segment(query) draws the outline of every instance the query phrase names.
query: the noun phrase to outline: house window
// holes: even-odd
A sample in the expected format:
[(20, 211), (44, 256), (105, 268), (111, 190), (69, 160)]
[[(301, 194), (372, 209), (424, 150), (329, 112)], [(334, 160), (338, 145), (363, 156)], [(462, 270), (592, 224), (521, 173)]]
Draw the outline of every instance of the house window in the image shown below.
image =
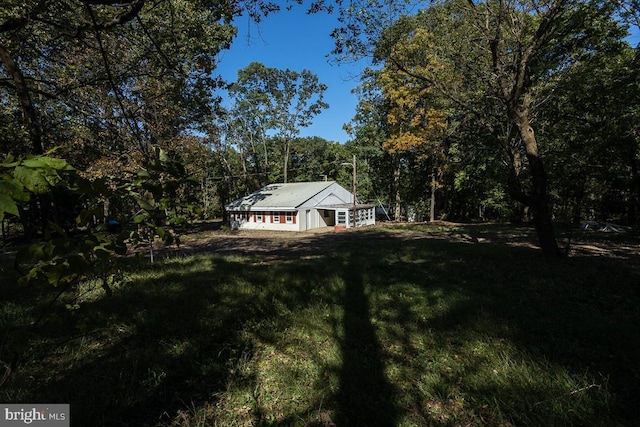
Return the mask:
[(280, 213), (278, 212), (273, 212), (272, 216), (274, 224), (275, 223), (280, 223)]
[(323, 212), (323, 216), (326, 218), (330, 217), (330, 211), (328, 210), (324, 210)]
[(286, 223), (288, 224), (293, 223), (293, 213), (291, 212), (287, 212), (286, 215)]
[(339, 211), (337, 214), (337, 223), (340, 224), (346, 224), (346, 213), (343, 211)]
[(263, 212), (257, 212), (256, 215), (256, 222), (263, 222)]

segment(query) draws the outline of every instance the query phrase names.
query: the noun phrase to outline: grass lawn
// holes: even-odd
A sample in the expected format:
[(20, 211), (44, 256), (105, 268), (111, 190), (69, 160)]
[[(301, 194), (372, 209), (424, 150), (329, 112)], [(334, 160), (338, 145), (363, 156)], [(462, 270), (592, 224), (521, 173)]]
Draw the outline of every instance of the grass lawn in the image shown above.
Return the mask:
[[(55, 305), (43, 325), (35, 329), (30, 326), (55, 294), (55, 289), (18, 288), (9, 265), (0, 266), (0, 361), (6, 362), (21, 353), (20, 365), (0, 387), (0, 402), (71, 403), (72, 426), (479, 426), (594, 426), (639, 425), (638, 406), (640, 391), (640, 260), (579, 253), (564, 260), (545, 261), (536, 248), (506, 245), (510, 239), (527, 239), (530, 229), (476, 226), (460, 227), (415, 226), (317, 235), (318, 247), (310, 246), (302, 253), (281, 251), (277, 258), (250, 252), (224, 255), (208, 252), (165, 259), (152, 265), (131, 262), (124, 281), (110, 297), (88, 285), (78, 290), (79, 306), (64, 307), (70, 298)], [(638, 239), (617, 240), (614, 247), (639, 245)]]

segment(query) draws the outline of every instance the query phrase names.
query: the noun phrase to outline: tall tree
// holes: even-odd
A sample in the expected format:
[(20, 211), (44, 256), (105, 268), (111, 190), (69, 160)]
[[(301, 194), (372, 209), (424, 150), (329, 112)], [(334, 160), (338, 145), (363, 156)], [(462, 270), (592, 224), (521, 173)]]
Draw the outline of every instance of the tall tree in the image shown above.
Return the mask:
[[(375, 52), (378, 62), (393, 61), (400, 70), (432, 86), (459, 108), (487, 125), (493, 125), (496, 117), (502, 117), (502, 122), (513, 127), (514, 134), (509, 130), (498, 139), (513, 151), (510, 176), (517, 177), (523, 170), (528, 174), (527, 187), (520, 186), (517, 179), (511, 178), (510, 195), (530, 208), (541, 248), (546, 257), (560, 256), (552, 220), (552, 213), (549, 205), (548, 178), (535, 129), (536, 108), (542, 100), (538, 95), (540, 87), (552, 77), (557, 76), (579, 58), (589, 54), (606, 38), (619, 38), (621, 33), (613, 17), (614, 7), (602, 2), (575, 2), (567, 0), (537, 1), (524, 2), (508, 0), (483, 2), (452, 0), (433, 5), (427, 4), (421, 13), (425, 22), (433, 23), (441, 29), (446, 27), (449, 33), (447, 40), (456, 39), (451, 43), (422, 44), (425, 52), (439, 55), (440, 62), (447, 62), (455, 66), (448, 69), (460, 70), (465, 78), (473, 77), (472, 85), (468, 80), (450, 80), (431, 72), (415, 73), (409, 65), (394, 60), (390, 54), (399, 37), (385, 37), (377, 26), (391, 27), (406, 10), (392, 9), (388, 2), (357, 2), (342, 10), (344, 27), (334, 33), (337, 41), (336, 53), (361, 55)], [(499, 101), (500, 110), (478, 111), (474, 100), (478, 95), (491, 97)], [(461, 44), (470, 55), (461, 59), (458, 50)]]
[(0, 19), (0, 69), (4, 74), (2, 96), (19, 111), (28, 134), (28, 145), (14, 148), (14, 152), (40, 153), (60, 143), (62, 125), (72, 123), (66, 128), (75, 132), (76, 139), (86, 140), (88, 135), (94, 135), (95, 143), (110, 136), (113, 140), (130, 144), (136, 150), (149, 154), (149, 146), (190, 127), (212, 100), (210, 94), (216, 83), (210, 76), (215, 64), (215, 55), (230, 44), (235, 31), (229, 23), (235, 12), (233, 8), (223, 3), (213, 5), (198, 1), (173, 2), (168, 0), (151, 3), (144, 0), (117, 2), (102, 0), (79, 2), (65, 0), (45, 1), (13, 2)]
[[(431, 194), (430, 219), (434, 221), (436, 182), (436, 168), (442, 165), (443, 139), (446, 126), (446, 114), (438, 104), (433, 86), (414, 76), (427, 75), (438, 73), (444, 68), (435, 56), (425, 51), (425, 45), (431, 45), (430, 36), (426, 30), (419, 28), (408, 33), (406, 28), (400, 30), (406, 37), (396, 37), (392, 47), (385, 54), (387, 59), (377, 78), (383, 95), (388, 105), (388, 112), (386, 118), (390, 136), (383, 144), (383, 148), (394, 157), (395, 217), (401, 217), (401, 198), (400, 179), (402, 158), (411, 153), (418, 161), (431, 160), (432, 170), (430, 181)], [(402, 26), (402, 19), (390, 31), (398, 31)]]
[(251, 91), (239, 84), (232, 84), (229, 88), (230, 95), (234, 98), (234, 103), (229, 112), (226, 122), (226, 138), (233, 143), (242, 157), (243, 173), (244, 179), (250, 189), (260, 188), (269, 183), (271, 176), (272, 149), (268, 133), (272, 125), (272, 120), (265, 106), (269, 102), (267, 93), (259, 90)]
[(339, 165), (343, 160), (348, 158), (344, 145), (318, 137), (300, 137), (293, 140), (292, 147), (291, 166), (290, 171), (289, 180), (299, 182), (305, 181), (336, 180), (340, 169)]
[[(393, 179), (393, 171), (391, 161), (391, 155), (382, 148), (385, 141), (389, 138), (390, 130), (386, 119), (390, 104), (384, 98), (377, 81), (377, 71), (370, 69), (366, 69), (361, 79), (362, 83), (354, 90), (359, 99), (354, 117), (345, 127), (351, 138), (345, 145), (348, 152), (355, 154), (359, 164), (357, 168), (358, 177), (358, 190), (365, 200), (373, 200), (377, 203), (387, 203), (392, 200), (394, 191), (391, 183)], [(349, 161), (347, 156), (340, 161), (343, 162)], [(346, 179), (340, 182), (350, 182)]]
[(576, 223), (586, 218), (594, 220), (611, 219), (631, 223), (638, 222), (640, 210), (640, 191), (638, 171), (640, 148), (638, 136), (640, 132), (640, 76), (637, 65), (636, 50), (622, 43), (613, 45), (605, 52), (601, 52), (568, 70), (561, 81), (544, 89), (544, 93), (552, 99), (542, 109), (539, 119), (553, 136), (552, 176), (562, 217)]
[[(225, 2), (183, 1), (164, 0), (157, 2), (138, 0), (116, 2), (109, 0), (81, 1), (62, 0), (44, 1), (20, 1), (8, 0), (0, 12), (0, 84), (1, 116), (0, 151), (18, 156), (42, 154), (52, 149), (89, 177), (122, 177), (125, 172), (133, 172), (156, 155), (155, 147), (164, 147), (168, 153), (179, 151), (188, 133), (195, 128), (214, 103), (211, 93), (218, 83), (210, 77), (219, 51), (229, 45), (235, 32), (230, 21), (240, 11)], [(52, 204), (44, 193), (32, 199), (30, 209), (23, 212), (41, 216), (39, 222), (45, 224), (50, 215), (46, 212)]]
[(283, 70), (267, 67), (263, 64), (254, 62), (238, 72), (238, 81), (230, 87), (230, 91), (237, 104), (242, 105), (246, 104), (251, 105), (255, 114), (266, 121), (268, 128), (282, 145), (281, 153), (284, 183), (288, 181), (288, 169), (291, 153), (291, 145), (295, 137), (299, 136), (300, 128), (309, 126), (315, 116), (329, 106), (323, 100), (324, 93), (327, 88), (325, 84), (319, 82), (318, 77), (308, 70), (298, 72), (287, 69)]

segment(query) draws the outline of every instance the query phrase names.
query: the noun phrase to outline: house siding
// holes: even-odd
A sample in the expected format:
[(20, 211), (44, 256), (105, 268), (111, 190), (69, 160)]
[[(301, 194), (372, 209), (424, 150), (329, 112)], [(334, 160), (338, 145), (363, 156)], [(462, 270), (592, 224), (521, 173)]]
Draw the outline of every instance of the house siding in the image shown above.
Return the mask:
[[(309, 182), (311, 183), (273, 184), (264, 187), (258, 191), (231, 203), (226, 208), (234, 229), (257, 229), (291, 231), (304, 231), (316, 228), (338, 225), (337, 216), (340, 212), (347, 227), (352, 226), (348, 213), (348, 206), (353, 203), (353, 194), (335, 182)], [(369, 214), (361, 215), (358, 211), (358, 225), (367, 225), (369, 221)], [(366, 207), (359, 206), (359, 210)]]
[[(253, 229), (257, 230), (262, 229), (268, 230), (299, 231), (298, 211), (279, 211), (275, 212), (265, 211), (255, 211), (248, 213), (231, 213), (230, 217), (233, 228), (249, 229)], [(273, 221), (276, 216), (280, 219), (280, 223)], [(286, 218), (290, 218), (288, 222)]]

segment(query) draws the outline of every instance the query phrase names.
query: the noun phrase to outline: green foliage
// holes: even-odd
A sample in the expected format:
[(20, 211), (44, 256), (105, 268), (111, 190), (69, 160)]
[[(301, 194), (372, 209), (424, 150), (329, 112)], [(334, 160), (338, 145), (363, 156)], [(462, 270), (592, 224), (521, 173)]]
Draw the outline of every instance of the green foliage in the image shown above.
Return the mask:
[(19, 216), (18, 203), (28, 201), (34, 196), (48, 193), (56, 186), (63, 184), (66, 174), (74, 169), (63, 160), (46, 156), (39, 156), (29, 155), (22, 159), (7, 154), (0, 165), (0, 221), (8, 214)]
[(556, 93), (542, 112), (541, 120), (550, 127), (546, 143), (549, 151), (554, 154), (550, 172), (553, 178), (558, 213), (563, 220), (577, 222), (581, 219), (600, 220), (633, 223), (637, 222), (640, 212), (637, 196), (639, 190), (637, 166), (640, 153), (638, 116), (640, 118), (640, 76), (637, 71), (638, 52), (626, 44), (613, 46), (606, 52), (601, 52), (566, 71), (561, 80), (544, 88), (544, 94)]
[[(310, 70), (295, 71), (270, 68), (260, 63), (254, 62), (238, 72), (238, 80), (229, 86), (229, 92), (235, 103), (232, 113), (230, 135), (240, 139), (236, 142), (246, 159), (252, 156), (252, 169), (266, 178), (269, 182), (278, 181), (287, 182), (290, 166), (292, 143), (299, 133), (301, 128), (309, 126), (315, 116), (329, 106), (322, 99), (327, 88)], [(274, 157), (281, 159), (281, 169), (275, 166)], [(269, 133), (274, 137), (268, 138)]]
[[(16, 159), (8, 155), (0, 166), (3, 170), (0, 182), (0, 187), (3, 191), (0, 201), (0, 220), (7, 214), (18, 216), (26, 203), (38, 196), (51, 194), (54, 190), (63, 188), (77, 198), (85, 200), (85, 206), (76, 214), (75, 225), (71, 231), (66, 230), (62, 225), (48, 220), (41, 240), (26, 245), (17, 254), (16, 265), (27, 270), (19, 282), (25, 285), (35, 285), (39, 283), (68, 287), (93, 278), (100, 278), (106, 291), (119, 272), (118, 257), (127, 253), (126, 239), (135, 245), (152, 245), (156, 235), (167, 245), (180, 242), (174, 228), (187, 224), (186, 215), (196, 215), (198, 210), (194, 205), (180, 202), (181, 191), (194, 183), (181, 162), (171, 158), (162, 149), (156, 149), (154, 161), (148, 163), (145, 168), (138, 171), (136, 178), (126, 181), (114, 190), (101, 179), (91, 181), (77, 176), (74, 169), (64, 160), (47, 156), (28, 156), (24, 159)], [(106, 226), (109, 220), (99, 202), (111, 196), (130, 200), (136, 212), (131, 219), (134, 228), (117, 233), (109, 232)]]
[(198, 185), (198, 180), (186, 174), (185, 166), (181, 161), (170, 158), (163, 150), (156, 148), (154, 159), (146, 164), (140, 169), (132, 180), (123, 184), (124, 197), (132, 199), (135, 213), (130, 219), (137, 227), (129, 233), (129, 237), (134, 245), (141, 246), (153, 245), (153, 241), (157, 235), (165, 245), (179, 244), (179, 238), (175, 230), (188, 224), (188, 218), (194, 218), (200, 214), (200, 208), (188, 201), (181, 202), (182, 198), (182, 192), (189, 187)]
[[(373, 141), (396, 152), (423, 143), (437, 121), (425, 119), (430, 107), (442, 114), (446, 127), (442, 141), (442, 156), (438, 182), (439, 209), (454, 219), (527, 219), (546, 211), (563, 220), (606, 219), (634, 223), (639, 215), (638, 141), (637, 50), (625, 43), (626, 29), (618, 13), (624, 14), (627, 23), (633, 22), (635, 7), (631, 2), (472, 2), (454, 0), (421, 5), (420, 11), (382, 1), (356, 2), (340, 9), (345, 26), (335, 31), (337, 58), (370, 56), (380, 69), (366, 71), (360, 91), (361, 101), (350, 129), (356, 144), (363, 145)], [(410, 156), (398, 161), (388, 156), (377, 170), (385, 174), (378, 187), (386, 190), (393, 185), (393, 175), (387, 171), (395, 165), (417, 178), (400, 180), (402, 198), (409, 203), (422, 203), (415, 185), (425, 188), (431, 168), (417, 168)], [(529, 206), (529, 217), (522, 216), (524, 206)]]
[(93, 279), (101, 279), (104, 290), (110, 293), (114, 278), (117, 277), (119, 269), (117, 265), (116, 256), (126, 254), (126, 246), (123, 241), (107, 233), (96, 232), (72, 237), (63, 234), (59, 237), (43, 242), (31, 243), (26, 249), (19, 251), (16, 260), (18, 266), (27, 266), (28, 270), (25, 275), (21, 277), (19, 283), (23, 285), (49, 284), (55, 287), (61, 287), (61, 291), (69, 290), (77, 283)]
[(331, 180), (337, 180), (339, 173), (345, 169), (340, 164), (347, 161), (348, 155), (344, 145), (317, 137), (308, 137), (306, 138), (296, 138), (292, 143), (292, 154), (290, 174), (290, 181), (297, 182), (308, 181)]

